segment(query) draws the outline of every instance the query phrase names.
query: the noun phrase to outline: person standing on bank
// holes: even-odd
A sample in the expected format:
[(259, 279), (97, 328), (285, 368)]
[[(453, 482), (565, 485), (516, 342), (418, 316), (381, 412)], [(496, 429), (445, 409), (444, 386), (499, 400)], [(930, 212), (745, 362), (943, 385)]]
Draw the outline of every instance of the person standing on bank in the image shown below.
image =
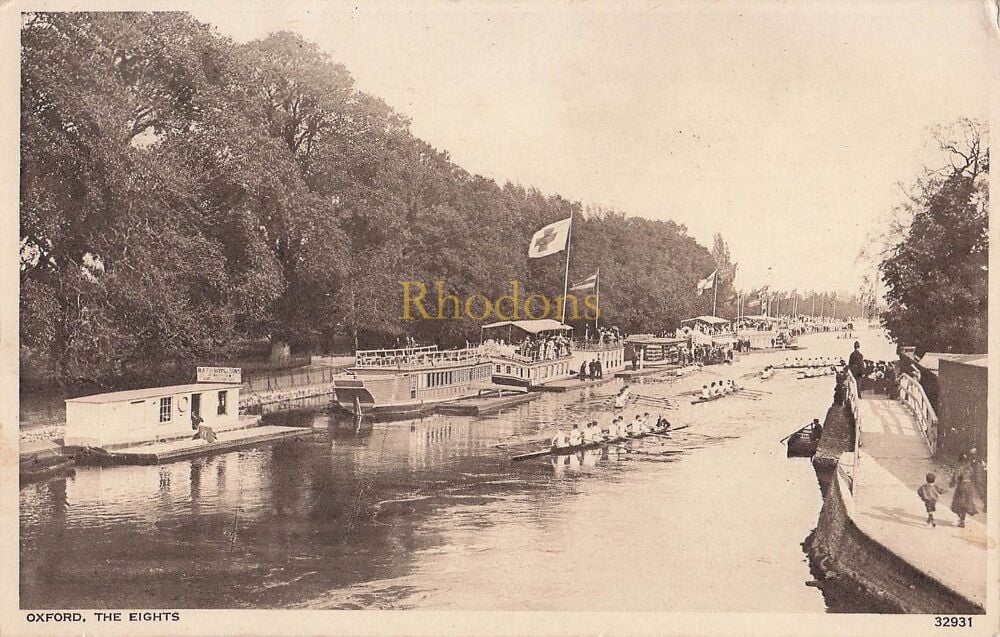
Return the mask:
[(854, 344), (854, 349), (849, 358), (848, 367), (856, 382), (859, 396), (860, 396), (861, 390), (860, 378), (865, 374), (865, 364), (864, 357), (860, 350), (860, 343), (856, 341)]
[(951, 481), (951, 486), (955, 488), (950, 509), (959, 517), (958, 527), (965, 527), (965, 516), (978, 514), (978, 510), (975, 505), (972, 465), (967, 455), (963, 453), (960, 457)]
[(586, 381), (588, 376), (587, 373), (587, 362), (585, 361), (581, 363), (579, 373), (579, 377), (581, 381)]

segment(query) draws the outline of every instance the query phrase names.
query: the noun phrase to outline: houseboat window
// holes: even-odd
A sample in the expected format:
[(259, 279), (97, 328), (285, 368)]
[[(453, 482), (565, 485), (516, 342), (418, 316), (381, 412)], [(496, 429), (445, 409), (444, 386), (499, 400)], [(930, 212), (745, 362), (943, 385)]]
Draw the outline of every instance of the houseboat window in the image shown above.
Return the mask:
[(218, 392), (218, 406), (217, 415), (225, 415), (227, 412), (227, 396), (228, 392), (224, 390)]
[(172, 397), (164, 397), (160, 399), (160, 409), (159, 422), (168, 422), (171, 420), (172, 406)]
[(496, 365), (496, 373), (500, 373), (501, 371), (501, 365), (497, 364), (499, 365)]
[(508, 365), (506, 367), (506, 373), (509, 374), (511, 373), (511, 367), (512, 366)]

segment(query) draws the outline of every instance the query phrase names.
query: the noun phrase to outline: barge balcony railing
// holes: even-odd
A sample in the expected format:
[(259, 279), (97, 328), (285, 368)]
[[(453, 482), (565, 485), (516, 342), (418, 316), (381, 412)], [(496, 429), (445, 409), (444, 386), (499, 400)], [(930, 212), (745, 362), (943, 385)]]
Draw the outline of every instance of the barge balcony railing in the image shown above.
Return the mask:
[(479, 347), (474, 347), (452, 350), (440, 350), (435, 346), (418, 347), (399, 349), (369, 350), (359, 350), (355, 356), (355, 367), (381, 369), (385, 368), (400, 369), (405, 369), (432, 366), (444, 366), (465, 363), (473, 363), (487, 360), (487, 354)]

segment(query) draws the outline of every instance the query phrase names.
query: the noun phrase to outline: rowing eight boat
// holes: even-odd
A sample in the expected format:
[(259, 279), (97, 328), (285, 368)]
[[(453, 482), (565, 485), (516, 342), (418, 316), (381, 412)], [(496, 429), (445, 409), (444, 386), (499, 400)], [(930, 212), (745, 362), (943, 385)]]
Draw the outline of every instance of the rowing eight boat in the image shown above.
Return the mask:
[(596, 441), (563, 447), (552, 447), (537, 451), (516, 455), (511, 457), (511, 461), (517, 461), (549, 455), (565, 455), (574, 453), (580, 451), (599, 448), (608, 445), (625, 442), (632, 440), (644, 438), (651, 435), (668, 433), (672, 429), (668, 428), (661, 428), (650, 432), (634, 434), (621, 438), (616, 438), (600, 441)]
[(737, 390), (737, 392), (723, 393), (706, 397), (701, 397), (697, 399), (691, 401), (691, 404), (697, 404), (701, 403), (708, 402), (722, 398), (737, 393), (743, 390)]

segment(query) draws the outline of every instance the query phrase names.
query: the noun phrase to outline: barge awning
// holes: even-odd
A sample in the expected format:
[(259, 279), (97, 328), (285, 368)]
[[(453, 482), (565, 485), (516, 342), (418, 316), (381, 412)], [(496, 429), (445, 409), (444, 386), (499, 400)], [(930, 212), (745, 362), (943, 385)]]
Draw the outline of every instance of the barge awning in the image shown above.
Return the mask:
[(483, 329), (512, 326), (529, 333), (534, 334), (547, 331), (570, 331), (574, 328), (552, 319), (535, 319), (533, 320), (502, 321), (484, 325)]

